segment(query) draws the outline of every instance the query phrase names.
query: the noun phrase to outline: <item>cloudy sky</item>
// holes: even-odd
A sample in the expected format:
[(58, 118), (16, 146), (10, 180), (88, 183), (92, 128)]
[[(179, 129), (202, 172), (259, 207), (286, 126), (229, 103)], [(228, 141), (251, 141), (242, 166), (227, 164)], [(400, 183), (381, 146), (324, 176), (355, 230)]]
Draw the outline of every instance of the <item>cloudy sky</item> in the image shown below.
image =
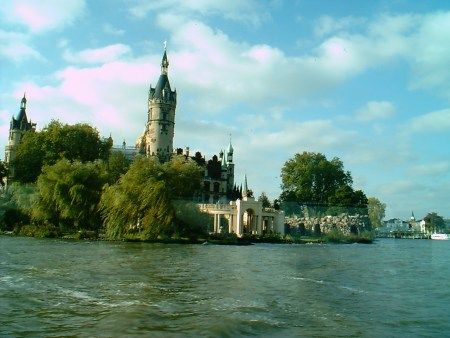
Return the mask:
[(8, 0), (0, 8), (0, 146), (4, 149), (11, 116), (18, 112), (21, 97), (25, 91), (28, 99), (28, 116), (42, 128), (55, 118), (67, 123), (86, 122), (95, 125), (103, 136), (112, 135), (116, 143), (133, 144), (145, 126), (149, 85), (157, 83), (164, 43), (167, 39), (170, 82), (178, 91), (174, 147), (191, 147), (210, 157), (227, 146), (230, 133), (235, 151), (237, 182), (242, 182), (244, 173), (257, 196), (264, 190), (272, 199), (280, 194), (280, 170), (284, 162), (298, 152), (311, 151), (324, 153), (328, 158), (339, 157), (354, 177), (354, 187), (387, 203), (387, 217), (408, 218), (413, 210), (418, 219), (433, 211), (450, 218), (450, 5), (445, 2), (393, 0), (356, 1), (314, 0), (270, 1), (242, 0), (118, 0), (110, 1)]

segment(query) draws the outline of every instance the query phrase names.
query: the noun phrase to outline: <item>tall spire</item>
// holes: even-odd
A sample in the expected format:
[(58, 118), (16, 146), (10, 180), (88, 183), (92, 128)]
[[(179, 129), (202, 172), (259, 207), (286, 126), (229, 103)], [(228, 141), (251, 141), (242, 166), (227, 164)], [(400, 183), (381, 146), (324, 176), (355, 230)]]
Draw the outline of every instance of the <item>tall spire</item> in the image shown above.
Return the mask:
[(230, 132), (229, 139), (228, 154), (233, 154), (234, 148), (233, 150), (231, 139), (231, 134)]
[(168, 68), (169, 64), (167, 56), (167, 41), (164, 41), (164, 52), (161, 64), (161, 74), (167, 75), (168, 73)]
[(242, 194), (243, 197), (247, 197), (248, 194), (248, 190), (247, 177), (245, 173), (244, 184), (244, 186)]

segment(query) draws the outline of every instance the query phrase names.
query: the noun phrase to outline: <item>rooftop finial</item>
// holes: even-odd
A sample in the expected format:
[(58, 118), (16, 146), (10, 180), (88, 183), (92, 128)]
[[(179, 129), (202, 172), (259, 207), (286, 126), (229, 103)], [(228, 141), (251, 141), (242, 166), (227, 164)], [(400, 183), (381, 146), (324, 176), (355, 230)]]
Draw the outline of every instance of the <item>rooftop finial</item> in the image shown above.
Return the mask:
[(164, 51), (168, 50), (167, 49), (167, 40), (165, 40), (163, 44), (164, 46)]

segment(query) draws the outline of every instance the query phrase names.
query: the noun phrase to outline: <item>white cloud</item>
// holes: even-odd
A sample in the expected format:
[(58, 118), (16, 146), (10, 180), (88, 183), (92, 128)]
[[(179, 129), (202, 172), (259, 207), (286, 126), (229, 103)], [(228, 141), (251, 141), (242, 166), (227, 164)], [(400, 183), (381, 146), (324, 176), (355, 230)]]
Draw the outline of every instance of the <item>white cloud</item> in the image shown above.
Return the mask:
[(348, 16), (340, 18), (336, 18), (326, 15), (324, 15), (317, 19), (316, 24), (314, 28), (314, 34), (319, 37), (322, 37), (329, 34), (344, 30), (350, 29), (354, 27), (358, 27), (367, 22), (366, 18), (361, 18), (352, 16)]
[(416, 117), (412, 119), (407, 123), (403, 129), (404, 133), (423, 133), (442, 132), (446, 132), (450, 131), (450, 109), (445, 109), (433, 112), (432, 112)]
[(85, 0), (79, 0), (63, 1), (57, 0), (14, 0), (3, 2), (0, 7), (0, 11), (4, 20), (9, 22), (27, 27), (31, 32), (40, 32), (69, 25), (79, 16), (82, 14), (85, 7)]
[(449, 85), (450, 81), (450, 47), (449, 41), (450, 31), (450, 12), (437, 12), (423, 16), (414, 40), (414, 47), (411, 51), (411, 60), (415, 74), (414, 79), (411, 84), (411, 88), (416, 89), (426, 89), (430, 90), (437, 89), (450, 99), (450, 89)]
[(450, 172), (450, 162), (446, 161), (441, 161), (437, 162), (429, 162), (422, 164), (412, 166), (409, 170), (410, 174), (414, 176), (431, 176), (435, 177), (436, 175), (447, 174)]
[(325, 56), (336, 61), (332, 65), (337, 66), (353, 75), (370, 68), (397, 60), (404, 60), (410, 65), (413, 72), (410, 81), (410, 89), (436, 90), (450, 99), (450, 90), (448, 84), (450, 80), (450, 45), (447, 40), (450, 33), (450, 11), (446, 12), (435, 12), (424, 14), (407, 14), (395, 15), (385, 14), (368, 21), (365, 31), (352, 32), (352, 27), (365, 20), (350, 17), (336, 18), (325, 16), (318, 20), (315, 30), (319, 37), (330, 36), (318, 47), (318, 56), (322, 58)]
[(111, 132), (116, 139), (120, 141), (125, 137), (128, 143), (133, 145), (135, 140), (145, 124), (146, 118), (146, 98), (149, 79), (157, 78), (159, 69), (156, 57), (148, 57), (140, 59), (135, 59), (131, 62), (115, 61), (91, 68), (68, 67), (54, 74), (53, 81), (57, 84), (43, 86), (32, 82), (22, 83), (15, 83), (15, 97), (24, 91), (27, 92), (29, 116), (32, 120), (38, 123), (38, 128), (42, 128), (53, 119), (59, 119), (67, 123), (87, 122), (97, 127), (102, 135), (107, 135)]
[(13, 32), (8, 32), (0, 29), (0, 56), (6, 58), (15, 62), (19, 62), (28, 59), (42, 59), (41, 54), (31, 46), (29, 38), (26, 34)]
[(63, 57), (67, 62), (76, 63), (82, 63), (93, 64), (100, 63), (100, 64), (118, 60), (125, 56), (130, 54), (131, 50), (129, 46), (122, 44), (115, 44), (104, 47), (93, 49), (86, 49), (75, 53), (68, 50), (64, 51)]
[(369, 101), (364, 106), (357, 110), (356, 115), (357, 120), (364, 122), (367, 122), (379, 119), (385, 119), (391, 117), (395, 114), (395, 106), (391, 102), (385, 101)]
[(125, 33), (125, 30), (121, 29), (119, 29), (108, 23), (104, 23), (106, 24), (103, 24), (102, 28), (104, 32), (109, 34), (121, 36)]
[(230, 1), (226, 0), (167, 0), (153, 1), (138, 0), (131, 6), (129, 10), (131, 14), (139, 18), (144, 18), (148, 12), (155, 11), (176, 14), (182, 14), (185, 16), (193, 16), (197, 15), (204, 16), (222, 16), (227, 19), (249, 23), (255, 25), (259, 25), (269, 17), (269, 13), (262, 9), (263, 6), (257, 1), (253, 0)]
[(186, 20), (182, 17), (167, 14), (158, 16), (158, 21), (161, 28), (170, 29), (169, 57), (171, 64), (171, 71), (181, 85), (191, 94), (202, 92), (208, 93), (202, 102), (202, 107), (209, 112), (217, 111), (233, 102), (240, 101), (254, 104), (267, 103), (286, 106), (300, 102), (311, 94), (320, 93), (336, 85), (357, 72), (362, 67), (355, 67), (354, 56), (345, 52), (345, 46), (340, 46), (338, 41), (328, 41), (318, 49), (318, 56), (291, 57), (284, 54), (282, 50), (268, 45), (252, 45), (233, 41), (223, 32), (215, 30), (199, 21)]

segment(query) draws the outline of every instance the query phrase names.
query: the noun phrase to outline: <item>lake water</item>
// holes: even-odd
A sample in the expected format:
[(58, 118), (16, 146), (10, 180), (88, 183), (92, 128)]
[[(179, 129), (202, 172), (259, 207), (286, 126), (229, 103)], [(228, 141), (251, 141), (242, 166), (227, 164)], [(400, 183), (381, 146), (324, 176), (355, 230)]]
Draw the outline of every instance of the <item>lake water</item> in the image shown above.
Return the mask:
[(0, 337), (52, 337), (71, 336), (86, 337), (159, 336), (182, 337), (189, 336), (222, 337), (257, 336), (286, 337), (295, 336), (318, 337), (340, 336), (371, 337), (450, 336), (450, 241), (380, 239), (371, 245), (274, 245), (266, 244), (246, 246), (180, 245), (43, 240), (2, 236), (0, 240)]

